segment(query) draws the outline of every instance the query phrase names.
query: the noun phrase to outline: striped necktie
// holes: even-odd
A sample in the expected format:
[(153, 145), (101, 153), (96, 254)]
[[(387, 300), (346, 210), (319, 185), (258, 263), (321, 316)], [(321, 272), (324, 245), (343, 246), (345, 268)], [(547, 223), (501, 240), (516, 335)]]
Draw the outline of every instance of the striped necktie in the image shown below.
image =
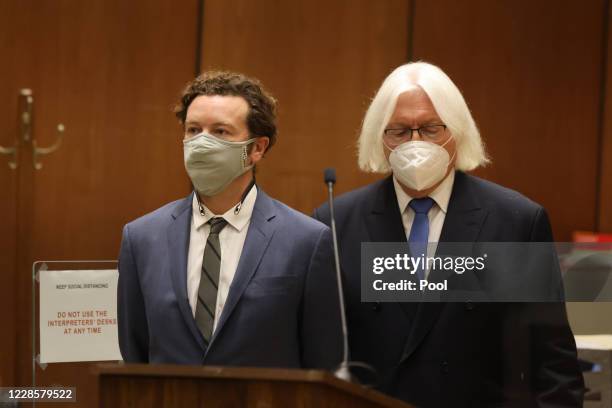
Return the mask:
[(195, 318), (197, 325), (201, 332), (207, 344), (209, 343), (213, 333), (213, 329), (220, 272), (221, 258), (221, 251), (219, 237), (220, 231), (227, 225), (227, 221), (220, 217), (214, 217), (207, 222), (210, 224), (210, 233), (208, 237), (204, 251), (201, 275), (198, 293), (198, 300), (196, 308)]

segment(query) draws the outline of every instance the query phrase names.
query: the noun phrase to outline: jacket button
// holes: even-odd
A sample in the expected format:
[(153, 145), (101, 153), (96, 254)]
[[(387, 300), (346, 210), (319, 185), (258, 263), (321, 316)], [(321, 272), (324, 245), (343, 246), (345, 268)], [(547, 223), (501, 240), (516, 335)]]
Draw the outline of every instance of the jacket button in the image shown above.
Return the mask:
[(447, 374), (449, 371), (448, 362), (446, 361), (442, 361), (441, 364), (441, 369), (442, 373)]
[(372, 304), (372, 310), (376, 312), (379, 311), (381, 306), (380, 307), (380, 302), (376, 302)]
[(467, 301), (465, 304), (465, 309), (468, 310), (472, 310), (476, 307), (475, 306), (471, 301)]

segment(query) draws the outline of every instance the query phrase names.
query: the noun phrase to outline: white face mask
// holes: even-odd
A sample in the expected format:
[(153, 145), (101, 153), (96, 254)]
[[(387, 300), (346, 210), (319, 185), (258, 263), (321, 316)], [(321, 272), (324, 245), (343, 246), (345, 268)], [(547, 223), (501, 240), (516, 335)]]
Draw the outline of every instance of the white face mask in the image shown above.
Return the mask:
[(256, 141), (251, 139), (243, 142), (234, 142), (226, 141), (205, 133), (201, 133), (191, 138), (184, 140), (184, 162), (186, 170), (196, 190), (205, 196), (213, 196), (225, 189), (232, 181), (253, 167), (248, 164), (248, 157), (247, 146)]
[(418, 191), (425, 190), (433, 186), (445, 177), (451, 159), (447, 151), (444, 147), (452, 138), (452, 135), (442, 146), (431, 142), (419, 141), (411, 141), (401, 144), (391, 151), (389, 158), (389, 162), (393, 171), (394, 176), (404, 185), (409, 188)]

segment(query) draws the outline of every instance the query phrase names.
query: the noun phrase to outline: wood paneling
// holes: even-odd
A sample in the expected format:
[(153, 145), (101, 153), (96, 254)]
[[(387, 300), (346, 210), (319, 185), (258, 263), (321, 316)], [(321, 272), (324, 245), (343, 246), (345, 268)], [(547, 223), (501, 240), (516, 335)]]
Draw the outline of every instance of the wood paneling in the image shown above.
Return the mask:
[(601, 162), (601, 175), (599, 181), (600, 194), (599, 197), (599, 225), (597, 225), (598, 231), (603, 232), (612, 233), (612, 29), (612, 6), (608, 10), (606, 64), (605, 94), (603, 116), (601, 149), (602, 149), (600, 158)]
[[(12, 170), (8, 167), (10, 156), (0, 155), (0, 312), (2, 316), (2, 335), (0, 335), (0, 386), (8, 386), (14, 384), (15, 378), (15, 358), (17, 334), (15, 330), (16, 317), (14, 312), (16, 299), (15, 293), (16, 285), (16, 218), (17, 180), (19, 168)], [(18, 140), (17, 111), (19, 82), (13, 61), (3, 58), (0, 68), (0, 78), (12, 78), (13, 80), (0, 80), (0, 145), (4, 147), (12, 147)], [(2, 1), (0, 5), (0, 48), (0, 56), (13, 55), (17, 51), (15, 42), (18, 32), (12, 30), (5, 32), (5, 27), (12, 27), (12, 17), (17, 3), (13, 1)]]
[(279, 133), (278, 141), (258, 169), (258, 183), (272, 196), (308, 214), (326, 199), (326, 191), (323, 184), (323, 169), (336, 166), (338, 179), (337, 192), (348, 191), (380, 177), (364, 175), (357, 169), (355, 141), (368, 102), (389, 72), (407, 59), (409, 1), (401, 0), (372, 1), (366, 0), (337, 1), (313, 0), (285, 1), (265, 0), (207, 0), (205, 4), (202, 47), (202, 66), (204, 70), (214, 68), (238, 71), (258, 78), (279, 101), (278, 117)]
[(491, 166), (477, 173), (496, 182), (519, 191), (545, 206), (550, 213), (556, 240), (569, 240), (574, 229), (595, 229), (596, 182), (598, 153), (598, 112), (600, 91), (600, 79), (604, 0), (595, 0), (584, 3), (528, 0), (508, 1), (472, 0), (459, 2), (447, 0), (417, 0), (414, 8), (413, 57), (441, 66), (462, 90), (478, 124), (493, 161)]
[[(597, 181), (599, 190), (598, 220), (597, 231), (607, 233), (612, 233), (612, 33), (609, 29), (612, 25), (612, 10), (608, 7), (608, 14), (603, 16), (607, 19), (607, 30), (604, 34), (607, 38), (605, 54), (605, 65), (606, 73), (604, 81), (601, 85), (602, 89), (605, 93), (603, 97), (603, 108), (601, 144), (601, 150), (597, 160), (601, 169), (600, 177)], [(568, 317), (575, 334), (593, 334), (612, 333), (612, 322), (610, 318), (612, 314), (612, 303), (607, 302), (589, 303), (576, 303), (568, 303)]]
[(134, 364), (122, 365), (100, 364), (97, 368), (100, 387), (100, 407), (128, 406), (133, 407), (150, 407), (156, 405), (167, 407), (185, 407), (208, 406), (253, 408), (260, 407), (340, 408), (344, 407), (359, 408), (409, 408), (413, 406), (392, 398), (370, 388), (338, 379), (332, 373), (324, 371), (271, 368), (225, 367), (204, 367), (177, 365), (154, 365)]
[[(128, 2), (118, 0), (83, 2), (71, 0), (28, 1), (14, 0), (15, 9), (9, 31), (14, 32), (17, 44), (8, 58), (19, 72), (15, 85), (33, 88), (35, 101), (33, 136), (41, 147), (51, 145), (55, 139), (55, 127), (59, 121), (66, 125), (65, 140), (58, 151), (41, 159), (44, 168), (36, 172), (32, 166), (31, 144), (25, 144), (19, 183), (18, 223), (19, 227), (17, 313), (18, 354), (17, 382), (28, 384), (31, 378), (31, 265), (34, 260), (117, 259), (122, 224), (190, 192), (182, 161), (181, 131), (172, 113), (172, 107), (184, 84), (194, 76), (198, 0), (183, 2), (180, 7), (163, 0)], [(93, 380), (89, 373), (89, 364), (51, 364), (44, 370), (37, 369), (37, 383), (41, 385), (53, 383), (78, 386), (78, 406), (94, 406)]]
[[(612, 230), (612, 53), (608, 50), (603, 139), (598, 138), (605, 0), (581, 3), (548, 1), (422, 0), (349, 1), (205, 0), (202, 38), (201, 67), (235, 70), (259, 78), (279, 101), (279, 140), (257, 172), (260, 185), (273, 196), (308, 214), (325, 199), (321, 171), (331, 165), (338, 171), (337, 192), (348, 191), (380, 177), (357, 170), (355, 141), (368, 101), (391, 70), (407, 60), (409, 48), (413, 57), (440, 65), (462, 89), (492, 155), (493, 165), (476, 173), (519, 191), (546, 206), (550, 213), (557, 240), (567, 240), (574, 229)], [(54, 143), (56, 123), (66, 124), (66, 136), (61, 150), (42, 159), (43, 170), (32, 170), (31, 144), (22, 143), (19, 170), (10, 171), (0, 156), (0, 310), (17, 312), (4, 315), (1, 343), (0, 385), (28, 385), (30, 378), (31, 262), (36, 259), (116, 258), (122, 224), (188, 192), (182, 161), (181, 133), (170, 111), (184, 83), (192, 78), (196, 55), (198, 0), (191, 0), (178, 6), (161, 0), (145, 1), (8, 0), (0, 2), (0, 77), (8, 79), (0, 82), (0, 145), (12, 145), (18, 132), (17, 99), (21, 87), (33, 88), (35, 100), (34, 138), (44, 147)], [(88, 365), (57, 365), (39, 373), (41, 382), (80, 386), (83, 406), (87, 404)]]

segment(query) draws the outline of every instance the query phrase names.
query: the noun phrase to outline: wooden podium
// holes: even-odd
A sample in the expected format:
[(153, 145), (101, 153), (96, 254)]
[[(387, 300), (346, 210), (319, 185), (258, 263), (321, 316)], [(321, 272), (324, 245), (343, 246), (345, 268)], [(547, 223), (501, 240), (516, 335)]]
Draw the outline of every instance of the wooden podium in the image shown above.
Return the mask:
[(127, 364), (100, 364), (95, 367), (95, 373), (98, 379), (99, 407), (206, 407), (291, 408), (295, 407), (306, 408), (340, 408), (344, 407), (359, 408), (364, 407), (411, 408), (412, 406), (362, 386), (343, 381), (324, 371), (283, 369), (244, 368), (236, 367), (200, 367), (196, 366)]

